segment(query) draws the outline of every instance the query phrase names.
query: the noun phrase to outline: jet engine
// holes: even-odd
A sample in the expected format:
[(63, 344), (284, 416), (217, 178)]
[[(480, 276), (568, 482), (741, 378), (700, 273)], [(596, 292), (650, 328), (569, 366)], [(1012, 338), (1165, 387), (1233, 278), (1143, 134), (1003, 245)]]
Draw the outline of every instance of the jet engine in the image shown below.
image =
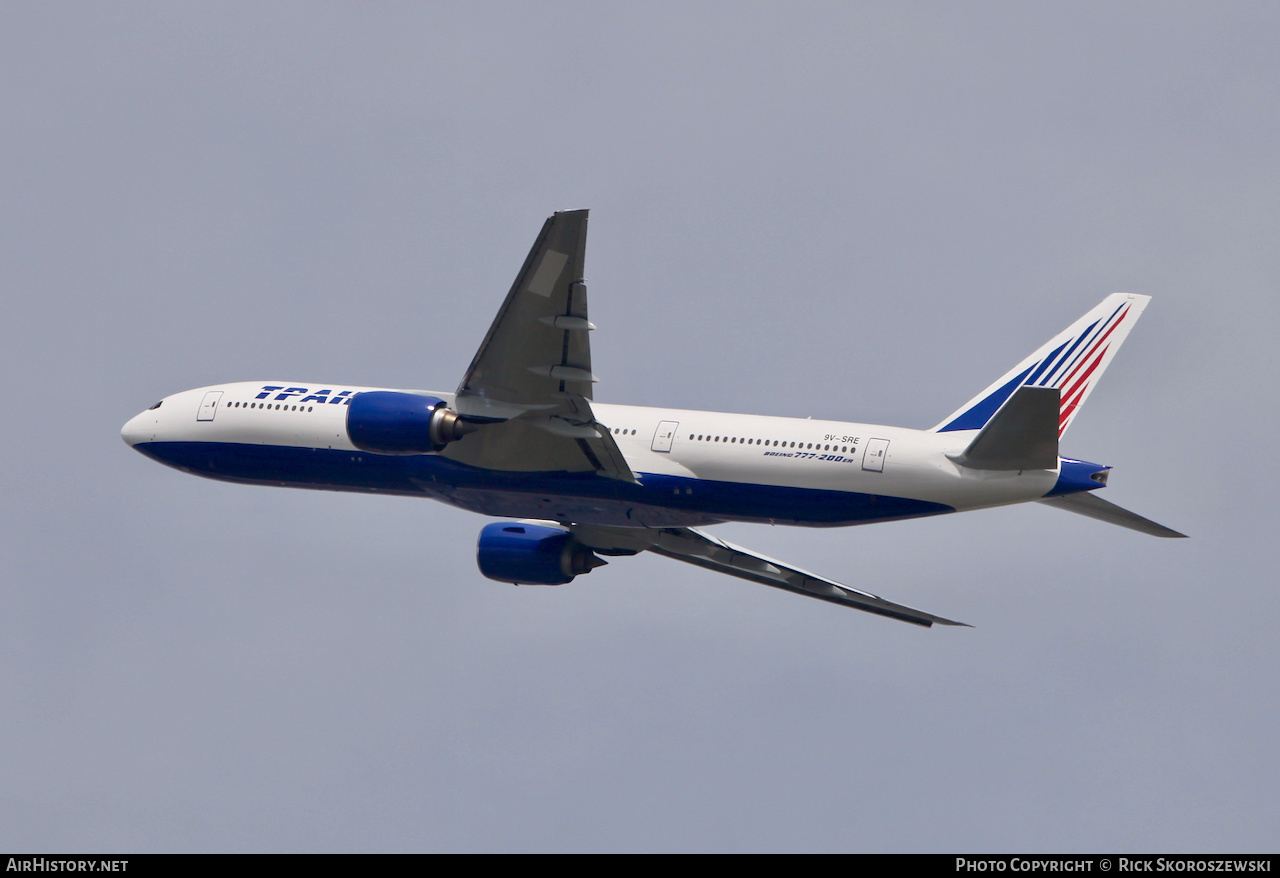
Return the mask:
[(347, 407), (347, 431), (352, 444), (361, 450), (384, 454), (422, 454), (440, 451), (448, 444), (475, 430), (476, 425), (462, 421), (458, 415), (448, 409), (444, 401), (436, 397), (393, 391), (368, 391), (354, 396)]
[(559, 528), (518, 522), (501, 522), (487, 525), (480, 533), (477, 551), (478, 566), (485, 577), (498, 581), (517, 584), (556, 585), (569, 583), (578, 575), (608, 563), (574, 540), (572, 534)]

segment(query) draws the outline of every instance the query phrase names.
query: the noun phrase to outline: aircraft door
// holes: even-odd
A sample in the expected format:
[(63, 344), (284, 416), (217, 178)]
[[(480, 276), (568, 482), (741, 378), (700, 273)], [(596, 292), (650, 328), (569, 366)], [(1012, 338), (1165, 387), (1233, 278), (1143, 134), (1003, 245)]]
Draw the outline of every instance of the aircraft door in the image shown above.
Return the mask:
[(863, 471), (883, 472), (884, 465), (890, 440), (873, 438), (868, 440), (862, 465)]
[(653, 438), (651, 446), (651, 450), (658, 452), (670, 452), (678, 426), (678, 422), (674, 421), (661, 421), (658, 425)]
[(214, 420), (218, 404), (223, 393), (222, 391), (210, 391), (205, 394), (197, 415), (197, 421), (210, 421)]

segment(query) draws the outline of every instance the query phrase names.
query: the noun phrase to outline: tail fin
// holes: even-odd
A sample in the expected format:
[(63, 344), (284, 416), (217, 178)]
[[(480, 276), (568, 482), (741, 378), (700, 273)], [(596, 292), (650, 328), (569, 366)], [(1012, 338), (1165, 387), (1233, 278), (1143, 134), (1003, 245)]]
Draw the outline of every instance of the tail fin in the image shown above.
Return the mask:
[(1019, 386), (1054, 387), (1060, 391), (1058, 436), (1063, 434), (1118, 350), (1149, 301), (1149, 296), (1117, 293), (1110, 296), (933, 428), (934, 432), (981, 430)]

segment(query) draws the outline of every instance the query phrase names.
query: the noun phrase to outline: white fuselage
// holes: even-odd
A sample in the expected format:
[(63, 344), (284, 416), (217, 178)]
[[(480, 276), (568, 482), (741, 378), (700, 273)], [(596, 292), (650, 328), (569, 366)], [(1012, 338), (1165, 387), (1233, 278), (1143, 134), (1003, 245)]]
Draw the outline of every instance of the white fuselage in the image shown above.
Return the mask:
[[(324, 489), (424, 495), (486, 514), (556, 519), (586, 523), (674, 526), (738, 520), (825, 526), (849, 525), (1038, 500), (1055, 487), (1059, 470), (985, 471), (960, 466), (947, 456), (961, 453), (977, 431), (934, 432), (867, 424), (592, 403), (597, 422), (607, 426), (639, 484), (622, 484), (595, 474), (479, 470), (457, 461), (469, 435), (439, 454), (383, 455), (358, 450), (347, 433), (347, 402), (358, 393), (383, 389), (297, 382), (240, 382), (176, 393), (130, 420), (121, 432), (129, 444), (165, 463), (196, 474), (233, 481)], [(430, 392), (451, 405), (453, 393)]]

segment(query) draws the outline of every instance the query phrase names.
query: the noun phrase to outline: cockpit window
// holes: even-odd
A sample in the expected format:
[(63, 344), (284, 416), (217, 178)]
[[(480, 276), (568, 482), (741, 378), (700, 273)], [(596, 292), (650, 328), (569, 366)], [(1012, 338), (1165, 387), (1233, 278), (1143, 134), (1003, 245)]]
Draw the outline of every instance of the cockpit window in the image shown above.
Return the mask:
[(154, 410), (160, 408), (164, 400), (160, 400), (162, 401), (157, 402), (151, 406), (150, 406), (148, 410)]

